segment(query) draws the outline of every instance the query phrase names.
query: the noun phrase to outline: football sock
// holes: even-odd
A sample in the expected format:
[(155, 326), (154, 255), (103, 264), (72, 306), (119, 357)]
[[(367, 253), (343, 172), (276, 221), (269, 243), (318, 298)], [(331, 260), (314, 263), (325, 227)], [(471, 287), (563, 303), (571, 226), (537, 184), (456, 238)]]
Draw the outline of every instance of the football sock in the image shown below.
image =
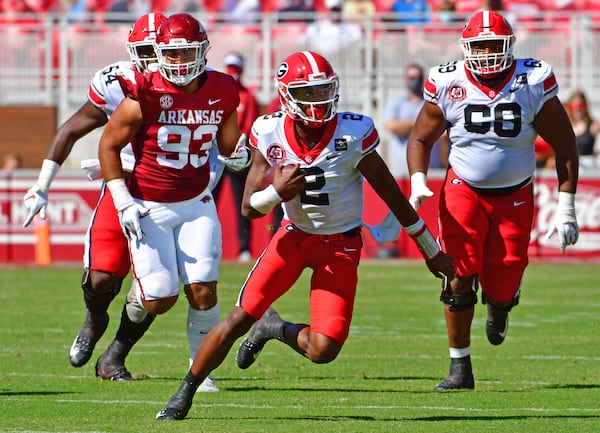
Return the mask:
[(202, 342), (205, 336), (212, 328), (218, 324), (220, 316), (220, 311), (218, 304), (207, 310), (199, 310), (193, 309), (190, 305), (188, 308), (187, 331), (190, 353), (190, 365), (194, 358), (197, 349)]
[(157, 317), (153, 314), (148, 314), (142, 322), (136, 323), (131, 320), (128, 315), (126, 306), (124, 306), (122, 311), (121, 320), (115, 339), (123, 343), (129, 349), (142, 337), (153, 321)]
[(470, 355), (470, 346), (468, 346), (464, 348), (451, 348), (449, 349), (450, 353), (450, 357), (454, 359), (455, 358), (463, 358)]

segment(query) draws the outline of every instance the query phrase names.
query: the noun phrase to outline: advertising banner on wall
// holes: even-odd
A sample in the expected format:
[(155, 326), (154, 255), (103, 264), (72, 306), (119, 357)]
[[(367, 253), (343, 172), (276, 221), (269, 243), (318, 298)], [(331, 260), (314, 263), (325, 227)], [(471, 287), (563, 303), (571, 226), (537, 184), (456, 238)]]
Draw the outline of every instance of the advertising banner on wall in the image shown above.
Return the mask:
[[(0, 263), (21, 263), (36, 262), (36, 245), (40, 240), (39, 234), (46, 223), (49, 236), (51, 262), (82, 262), (84, 237), (99, 194), (101, 181), (90, 182), (79, 170), (62, 170), (54, 181), (50, 191), (46, 222), (37, 217), (28, 228), (21, 227), (27, 213), (23, 203), (23, 195), (37, 180), (37, 171), (21, 170), (16, 172), (0, 174)], [(535, 258), (556, 258), (561, 257), (573, 259), (600, 258), (600, 177), (580, 177), (576, 199), (576, 210), (581, 232), (579, 242), (560, 255), (557, 236), (547, 241), (545, 235), (556, 211), (557, 199), (556, 174), (549, 173), (537, 177), (534, 187), (535, 195), (535, 213), (530, 246), (530, 257)], [(232, 197), (229, 185), (224, 183), (218, 208), (223, 228), (223, 259), (235, 259), (239, 253), (238, 248), (237, 223), (235, 217), (238, 208)], [(429, 181), (429, 186), (436, 194), (423, 205), (419, 212), (434, 234), (437, 235), (437, 199), (444, 175), (431, 175)], [(251, 247), (254, 258), (259, 255), (271, 236), (272, 215), (252, 221)], [(365, 185), (364, 223), (377, 224), (387, 213), (387, 208), (366, 182)], [(420, 258), (420, 253), (403, 230), (395, 246), (400, 258)], [(365, 229), (363, 233), (364, 246), (363, 258), (375, 257), (379, 247)], [(410, 182), (401, 178), (398, 184), (407, 197), (410, 193)]]

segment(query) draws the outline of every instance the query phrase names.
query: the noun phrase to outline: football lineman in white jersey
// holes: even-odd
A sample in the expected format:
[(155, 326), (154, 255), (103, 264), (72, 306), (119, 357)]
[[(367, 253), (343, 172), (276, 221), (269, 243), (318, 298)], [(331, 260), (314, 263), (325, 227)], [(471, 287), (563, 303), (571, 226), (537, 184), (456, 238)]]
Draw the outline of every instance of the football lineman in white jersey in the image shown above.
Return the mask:
[[(237, 365), (244, 370), (252, 364), (268, 340), (278, 339), (314, 363), (328, 363), (336, 358), (348, 336), (357, 285), (357, 272), (362, 246), (363, 178), (368, 181), (418, 245), (431, 272), (438, 277), (454, 278), (452, 258), (444, 253), (401, 191), (376, 149), (380, 140), (371, 117), (351, 112), (337, 113), (338, 79), (327, 59), (314, 52), (302, 51), (288, 56), (278, 67), (276, 80), (283, 110), (257, 119), (253, 125), (249, 140), (254, 155), (245, 187), (242, 214), (248, 218), (262, 217), (283, 201), (284, 217), (279, 228), (251, 271), (240, 292), (237, 304), (225, 319), (208, 334), (196, 353), (194, 361), (179, 389), (156, 417), (160, 420), (179, 420), (185, 418), (192, 404), (195, 389), (211, 371), (221, 364), (237, 338), (243, 335), (257, 322), (238, 350)], [(285, 322), (270, 305), (287, 292), (307, 267), (313, 270), (310, 291), (310, 325)], [(264, 177), (270, 166), (277, 166), (271, 185), (263, 186)]]
[(578, 240), (578, 227), (574, 207), (574, 200), (578, 178), (578, 157), (574, 134), (563, 106), (557, 96), (558, 86), (551, 66), (543, 61), (532, 59), (515, 59), (512, 53), (516, 38), (510, 25), (502, 15), (493, 11), (479, 11), (472, 16), (465, 25), (460, 42), (465, 60), (452, 62), (431, 68), (424, 90), (425, 104), (418, 117), (409, 139), (407, 154), (411, 183), (411, 203), (416, 209), (433, 194), (425, 184), (429, 157), (433, 143), (446, 129), (451, 142), (447, 175), (440, 195), (439, 218), (441, 246), (455, 259), (457, 274), (454, 280), (444, 282), (440, 299), (444, 304), (451, 360), (449, 377), (436, 386), (436, 390), (475, 388), (470, 357), (470, 332), (479, 283), (482, 289), (482, 302), (487, 305), (486, 335), (490, 343), (496, 345), (503, 343), (508, 327), (508, 313), (518, 302), (522, 277), (528, 262), (528, 247), (533, 218), (533, 178), (535, 170), (534, 140), (539, 133), (555, 150), (558, 181), (558, 212), (547, 236), (558, 233), (561, 252)]

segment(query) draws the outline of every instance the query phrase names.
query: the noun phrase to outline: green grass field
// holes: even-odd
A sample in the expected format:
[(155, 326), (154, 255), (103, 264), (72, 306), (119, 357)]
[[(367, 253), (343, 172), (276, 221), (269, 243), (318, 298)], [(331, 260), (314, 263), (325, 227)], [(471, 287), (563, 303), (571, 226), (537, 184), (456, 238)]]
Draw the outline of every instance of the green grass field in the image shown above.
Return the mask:
[[(432, 387), (447, 376), (449, 361), (438, 282), (421, 262), (366, 262), (361, 265), (359, 289), (350, 337), (338, 359), (328, 365), (313, 365), (279, 342), (269, 342), (252, 368), (240, 371), (234, 363), (238, 342), (223, 365), (212, 374), (221, 390), (219, 394), (198, 394), (187, 419), (180, 422), (160, 422), (153, 419), (176, 389), (187, 370), (186, 302), (183, 296), (173, 310), (158, 318), (130, 355), (126, 365), (138, 380), (130, 383), (101, 381), (94, 376), (94, 362), (114, 336), (127, 287), (111, 306), (111, 323), (89, 364), (76, 370), (68, 362), (68, 349), (82, 321), (84, 312), (79, 268), (0, 268), (0, 432), (283, 432), (287, 433), (376, 432), (600, 432), (600, 267), (596, 264), (531, 264), (526, 273), (520, 305), (512, 311), (508, 339), (500, 346), (491, 346), (484, 335), (485, 309), (478, 303), (472, 334), (472, 353), (476, 390), (436, 393)], [(290, 321), (307, 321), (307, 273), (289, 294), (274, 305)], [(219, 288), (222, 318), (229, 310), (249, 267), (223, 266)]]

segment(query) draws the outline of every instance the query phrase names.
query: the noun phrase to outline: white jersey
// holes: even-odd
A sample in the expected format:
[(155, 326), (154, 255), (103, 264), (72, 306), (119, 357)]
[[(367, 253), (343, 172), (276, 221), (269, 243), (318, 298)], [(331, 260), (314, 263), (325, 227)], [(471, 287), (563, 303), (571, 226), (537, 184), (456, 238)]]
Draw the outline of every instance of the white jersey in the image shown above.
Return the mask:
[(306, 183), (305, 190), (293, 199), (283, 203), (284, 216), (300, 229), (311, 234), (331, 234), (342, 233), (362, 225), (363, 199), (363, 177), (357, 166), (365, 155), (373, 151), (380, 142), (379, 136), (370, 117), (350, 112), (338, 113), (334, 119), (329, 122), (321, 141), (310, 150), (296, 141), (294, 130), (294, 121), (283, 112), (278, 112), (273, 114), (260, 117), (254, 122), (250, 136), (250, 144), (259, 150), (270, 164), (299, 164), (306, 174)]
[[(116, 75), (131, 73), (134, 64), (130, 61), (118, 61), (107, 66), (97, 71), (92, 78), (88, 91), (88, 100), (109, 118), (124, 98), (124, 94)], [(131, 172), (135, 164), (135, 160), (130, 143), (121, 150), (121, 159), (124, 170)], [(94, 160), (87, 160), (88, 163)]]
[(533, 175), (535, 170), (534, 141), (538, 133), (533, 128), (533, 120), (546, 101), (558, 94), (558, 86), (551, 66), (543, 61), (531, 59), (515, 59), (511, 71), (505, 79), (494, 88), (489, 88), (476, 81), (464, 66), (464, 61), (456, 61), (431, 68), (424, 90), (424, 96), (426, 100), (439, 106), (449, 124), (448, 134), (451, 141), (449, 163), (460, 177), (470, 185), (481, 188), (501, 188), (517, 185)]
[(91, 81), (88, 91), (88, 100), (99, 109), (105, 113), (109, 118), (118, 105), (124, 98), (124, 94), (116, 75), (125, 74), (135, 66), (131, 61), (118, 61), (99, 70), (95, 73)]

